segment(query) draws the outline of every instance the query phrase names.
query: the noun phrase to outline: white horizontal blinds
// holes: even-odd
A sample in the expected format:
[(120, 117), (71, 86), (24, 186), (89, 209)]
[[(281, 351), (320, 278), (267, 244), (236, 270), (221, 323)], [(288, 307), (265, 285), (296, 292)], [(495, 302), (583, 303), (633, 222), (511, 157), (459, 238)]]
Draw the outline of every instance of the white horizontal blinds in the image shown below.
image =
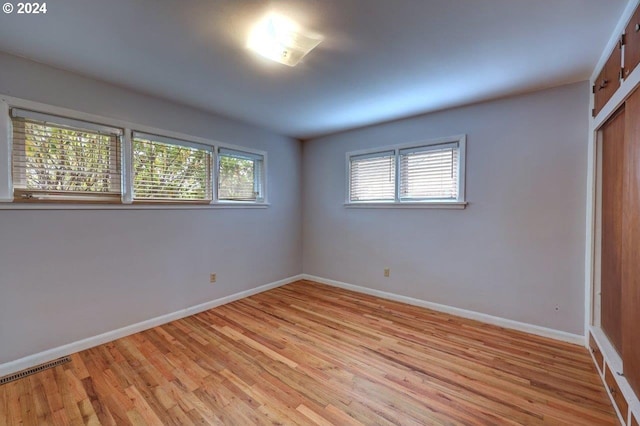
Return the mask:
[(372, 154), (359, 155), (350, 157), (350, 201), (354, 202), (363, 201), (395, 201), (395, 176), (396, 172), (395, 155), (395, 151), (386, 151)]
[(13, 140), (12, 153), (12, 171), (15, 201), (65, 201), (63, 200), (106, 202), (119, 202), (121, 191), (120, 150), (120, 130), (85, 122), (23, 110), (12, 109)]
[(451, 143), (399, 150), (400, 168), (400, 183), (399, 196), (401, 200), (454, 200), (458, 198), (459, 148), (459, 143)]
[(220, 148), (218, 152), (219, 157), (218, 161), (219, 165), (218, 176), (218, 199), (224, 201), (261, 201), (263, 198), (262, 179), (264, 162), (264, 158), (262, 155), (223, 148)]
[(210, 202), (212, 198), (211, 178), (212, 148), (207, 146), (141, 133), (134, 132), (132, 141), (133, 161), (133, 201), (164, 202)]

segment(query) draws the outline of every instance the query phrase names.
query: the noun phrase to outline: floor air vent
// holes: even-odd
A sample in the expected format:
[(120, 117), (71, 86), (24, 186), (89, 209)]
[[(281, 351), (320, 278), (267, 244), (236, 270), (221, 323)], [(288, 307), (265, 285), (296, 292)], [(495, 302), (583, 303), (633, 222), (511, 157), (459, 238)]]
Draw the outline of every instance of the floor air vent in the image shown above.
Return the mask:
[(65, 364), (72, 360), (68, 357), (63, 357), (31, 368), (10, 375), (6, 376), (0, 378), (0, 385), (6, 384), (10, 382), (18, 380), (37, 373), (50, 368)]

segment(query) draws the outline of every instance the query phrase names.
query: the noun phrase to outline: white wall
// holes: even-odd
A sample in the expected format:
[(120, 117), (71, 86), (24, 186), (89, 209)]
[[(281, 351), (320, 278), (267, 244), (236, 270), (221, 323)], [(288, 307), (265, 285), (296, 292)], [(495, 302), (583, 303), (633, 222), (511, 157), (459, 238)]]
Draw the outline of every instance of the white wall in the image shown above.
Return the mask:
[[(182, 210), (0, 211), (0, 364), (101, 333), (298, 274), (301, 270), (301, 217), (300, 212), (301, 148), (299, 142), (261, 129), (109, 85), (12, 56), (0, 54), (0, 93), (168, 130), (268, 151), (268, 194), (271, 205), (268, 209), (240, 210)], [(218, 283), (209, 284), (210, 272), (218, 273)]]
[[(303, 144), (303, 238), (304, 242), (303, 271), (308, 274), (577, 334), (584, 334), (584, 267), (586, 174), (589, 91), (587, 81), (526, 95), (441, 112), (308, 141)], [(436, 138), (467, 133), (467, 199), (470, 203), (466, 210), (406, 209), (348, 209), (343, 206), (345, 195), (345, 153), (354, 150)], [(383, 278), (383, 267), (391, 267), (391, 277)]]

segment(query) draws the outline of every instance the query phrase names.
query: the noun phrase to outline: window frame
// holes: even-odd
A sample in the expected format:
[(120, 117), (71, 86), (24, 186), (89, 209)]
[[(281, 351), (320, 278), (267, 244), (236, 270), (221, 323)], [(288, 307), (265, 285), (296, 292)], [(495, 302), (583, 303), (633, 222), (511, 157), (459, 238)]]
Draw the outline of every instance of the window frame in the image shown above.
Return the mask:
[[(12, 202), (17, 203), (80, 203), (85, 204), (98, 203), (121, 204), (123, 191), (122, 172), (122, 142), (124, 129), (100, 123), (78, 119), (16, 107), (9, 107), (10, 145), (11, 155), (10, 162), (11, 194)], [(47, 127), (58, 127), (62, 130), (66, 128), (83, 132), (107, 135), (111, 138), (115, 138), (115, 145), (109, 145), (116, 148), (115, 157), (110, 158), (109, 170), (119, 169), (119, 173), (109, 174), (118, 177), (117, 186), (112, 187), (113, 191), (107, 193), (97, 192), (60, 191), (20, 188), (15, 188), (15, 167), (13, 155), (15, 151), (15, 145), (13, 139), (13, 118), (18, 118), (40, 123)], [(21, 185), (27, 185), (26, 175), (20, 177)], [(30, 198), (23, 198), (27, 194), (31, 194)]]
[[(146, 210), (167, 209), (171, 210), (190, 209), (268, 208), (268, 154), (264, 151), (237, 145), (224, 143), (214, 140), (161, 129), (122, 120), (115, 119), (0, 94), (0, 210), (96, 210), (139, 209)], [(123, 129), (120, 140), (121, 202), (106, 203), (86, 202), (72, 200), (61, 202), (33, 202), (25, 203), (14, 200), (12, 164), (13, 144), (13, 132), (10, 113), (12, 108), (28, 110), (47, 115), (52, 115), (66, 119), (98, 124), (111, 128)], [(210, 181), (212, 192), (212, 202), (175, 201), (167, 202), (145, 202), (145, 200), (133, 200), (133, 131), (196, 145), (203, 145), (211, 148), (212, 160)], [(217, 198), (217, 171), (218, 157), (217, 153), (219, 148), (234, 150), (262, 156), (263, 160), (261, 189), (263, 197), (260, 201), (219, 202)]]
[[(266, 152), (259, 153), (255, 151), (251, 152), (245, 149), (230, 148), (223, 146), (217, 146), (215, 154), (215, 166), (214, 170), (215, 178), (214, 197), (219, 204), (251, 204), (265, 202), (266, 178)], [(259, 174), (254, 175), (254, 187), (258, 187), (260, 196), (254, 201), (248, 200), (236, 200), (220, 199), (219, 194), (219, 185), (220, 179), (219, 175), (220, 171), (220, 164), (221, 150), (233, 151), (239, 153), (240, 155), (244, 154), (250, 157), (259, 157), (261, 163)], [(258, 158), (253, 158), (254, 162)]]
[[(360, 204), (369, 203), (373, 204), (378, 203), (393, 203), (397, 196), (397, 191), (396, 184), (398, 176), (397, 157), (397, 151), (393, 149), (380, 149), (372, 152), (352, 153), (348, 156), (347, 165), (348, 169), (347, 171), (348, 175), (347, 190), (347, 202)], [(393, 175), (394, 175), (393, 182), (394, 187), (393, 190), (393, 199), (386, 199), (378, 198), (380, 199), (361, 200), (351, 201), (352, 177), (352, 164), (354, 160), (386, 159), (388, 158), (393, 159), (393, 168), (394, 166)]]
[[(360, 150), (346, 152), (345, 157), (345, 199), (344, 206), (348, 208), (438, 208), (463, 209), (467, 206), (465, 177), (466, 167), (466, 134), (457, 135), (416, 142), (382, 146)], [(402, 150), (427, 148), (454, 143), (458, 143), (458, 191), (456, 199), (411, 199), (405, 202), (400, 195), (401, 163), (400, 158)], [(351, 201), (351, 158), (367, 155), (388, 153), (390, 151), (394, 151), (395, 171), (395, 196), (393, 200), (365, 201)]]
[[(213, 168), (216, 161), (215, 158), (214, 146), (181, 139), (173, 138), (141, 131), (137, 130), (131, 130), (131, 137), (130, 159), (132, 172), (131, 177), (131, 195), (133, 204), (210, 204), (214, 202), (214, 191), (213, 184), (215, 181)], [(183, 200), (177, 199), (145, 198), (136, 198), (135, 191), (135, 175), (134, 142), (136, 138), (147, 140), (152, 143), (164, 144), (165, 145), (196, 149), (207, 152), (209, 156), (208, 163), (208, 182), (210, 199), (196, 200), (198, 199), (187, 199)]]

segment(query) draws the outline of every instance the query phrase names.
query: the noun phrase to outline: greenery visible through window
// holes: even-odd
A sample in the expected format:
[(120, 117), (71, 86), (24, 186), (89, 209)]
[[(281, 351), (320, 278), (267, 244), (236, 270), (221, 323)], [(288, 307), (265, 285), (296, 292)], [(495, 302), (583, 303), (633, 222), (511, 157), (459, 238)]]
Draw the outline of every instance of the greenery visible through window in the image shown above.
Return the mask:
[(165, 143), (139, 137), (133, 137), (134, 195), (134, 200), (179, 201), (211, 201), (211, 153), (209, 149)]
[(71, 198), (112, 197), (119, 201), (120, 188), (119, 149), (118, 137), (114, 134), (105, 133), (19, 117), (13, 117), (13, 183), (17, 198), (21, 200), (28, 200), (32, 198)]
[(0, 128), (11, 128), (12, 136), (0, 141), (0, 150), (11, 153), (10, 162), (0, 162), (0, 175), (10, 175), (11, 181), (0, 186), (0, 202), (67, 202), (132, 204), (137, 203), (213, 204), (230, 202), (261, 203), (265, 202), (265, 154), (221, 147), (216, 144), (130, 130), (129, 124), (109, 125), (109, 119), (87, 119), (88, 114), (76, 113), (81, 119), (21, 108), (22, 101), (15, 100), (18, 105), (9, 105), (9, 114), (0, 114)]
[(225, 201), (258, 201), (263, 199), (261, 185), (263, 161), (263, 156), (244, 152), (220, 148), (219, 153), (218, 194), (219, 199)]

